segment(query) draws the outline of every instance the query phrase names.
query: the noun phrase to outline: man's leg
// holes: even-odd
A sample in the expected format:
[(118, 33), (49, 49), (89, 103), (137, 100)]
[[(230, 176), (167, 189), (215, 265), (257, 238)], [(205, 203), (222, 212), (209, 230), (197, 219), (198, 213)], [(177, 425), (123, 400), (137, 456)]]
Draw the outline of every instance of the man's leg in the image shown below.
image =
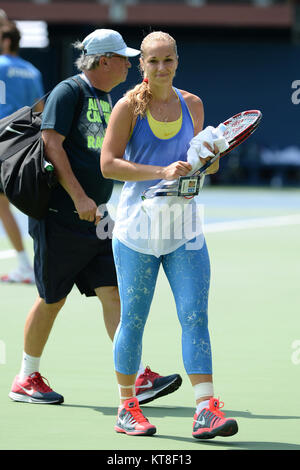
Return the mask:
[(111, 340), (113, 341), (114, 335), (120, 320), (120, 300), (117, 286), (104, 286), (95, 289), (95, 292), (100, 301), (101, 301), (103, 312), (104, 321), (107, 332)]
[(20, 231), (18, 225), (10, 208), (9, 202), (6, 196), (0, 191), (0, 218), (6, 233), (13, 247), (17, 251), (18, 265), (17, 269), (8, 274), (1, 277), (1, 280), (5, 282), (17, 282), (34, 283), (34, 273), (27, 254), (25, 250)]
[(47, 341), (56, 317), (63, 306), (65, 302), (66, 298), (63, 299), (55, 303), (48, 304), (42, 299), (38, 297), (28, 315), (25, 323), (24, 338), (24, 352), (29, 355), (35, 357), (41, 357), (42, 353)]
[(20, 231), (15, 219), (11, 211), (8, 199), (6, 197), (4, 194), (0, 193), (0, 218), (2, 221), (5, 230), (10, 240), (12, 245), (17, 252), (23, 251), (24, 248)]
[[(119, 323), (120, 319), (120, 299), (118, 290), (117, 286), (104, 286), (95, 289), (95, 292), (102, 304), (104, 321), (107, 332), (111, 340), (113, 341), (115, 333)], [(144, 374), (145, 369), (141, 361), (139, 369), (138, 376)]]
[(13, 400), (18, 401), (34, 403), (49, 403), (56, 404), (63, 402), (63, 397), (55, 392), (44, 382), (42, 377), (39, 372), (39, 362), (56, 317), (65, 302), (65, 298), (56, 303), (46, 304), (44, 300), (38, 297), (27, 317), (25, 325), (24, 336), (24, 349), (22, 363), (20, 372), (13, 382), (12, 389), (9, 395)]

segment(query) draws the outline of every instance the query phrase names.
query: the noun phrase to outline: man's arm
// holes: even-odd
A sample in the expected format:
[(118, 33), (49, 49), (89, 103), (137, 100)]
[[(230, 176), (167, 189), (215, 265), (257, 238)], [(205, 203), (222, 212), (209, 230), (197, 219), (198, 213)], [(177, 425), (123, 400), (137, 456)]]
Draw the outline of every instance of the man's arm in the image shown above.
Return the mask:
[(97, 207), (96, 203), (90, 198), (86, 194), (73, 172), (68, 158), (63, 146), (63, 142), (65, 137), (54, 130), (50, 129), (42, 130), (42, 137), (44, 142), (47, 158), (54, 166), (59, 182), (68, 193), (72, 199), (80, 219), (89, 221), (97, 224), (100, 220), (100, 215), (96, 215)]

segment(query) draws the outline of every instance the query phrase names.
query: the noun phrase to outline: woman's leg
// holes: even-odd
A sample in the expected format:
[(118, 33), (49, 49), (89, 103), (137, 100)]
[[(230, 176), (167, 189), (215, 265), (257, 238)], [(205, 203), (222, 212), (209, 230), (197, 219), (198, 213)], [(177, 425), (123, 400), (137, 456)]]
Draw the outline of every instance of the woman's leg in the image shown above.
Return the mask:
[(193, 422), (193, 437), (200, 439), (207, 439), (219, 436), (233, 436), (238, 430), (237, 422), (233, 419), (227, 418), (220, 410), (223, 404), (219, 400), (214, 398), (212, 378), (212, 362), (207, 313), (210, 278), (210, 263), (205, 241), (200, 250), (189, 250), (184, 246), (163, 258), (163, 265), (175, 298), (178, 315), (182, 328), (182, 347), (184, 366), (194, 389), (196, 404), (196, 409)]
[(160, 263), (159, 259), (153, 256), (143, 254), (130, 249), (114, 238), (113, 243), (114, 256), (118, 280), (119, 291), (121, 303), (121, 319), (114, 338), (114, 358), (116, 371), (122, 375), (134, 375), (138, 370), (141, 358), (143, 332), (150, 308), (153, 296)]
[(154, 292), (160, 261), (153, 256), (141, 254), (128, 248), (116, 239), (113, 239), (113, 249), (118, 281), (121, 304), (121, 319), (114, 338), (114, 361), (120, 396), (120, 403), (117, 422), (115, 426), (115, 431), (132, 435), (153, 435), (156, 431), (155, 426), (151, 425), (141, 412), (138, 401), (135, 395), (135, 383), (142, 353), (142, 340), (144, 329), (149, 312)]
[(205, 241), (204, 242), (202, 248), (197, 250), (190, 250), (184, 245), (172, 253), (163, 257), (163, 266), (168, 279), (175, 299), (178, 316), (182, 329), (182, 351), (184, 366), (195, 392), (196, 403), (213, 397), (212, 386), (212, 360), (210, 339), (208, 327), (208, 298), (210, 282), (210, 264), (209, 257)]

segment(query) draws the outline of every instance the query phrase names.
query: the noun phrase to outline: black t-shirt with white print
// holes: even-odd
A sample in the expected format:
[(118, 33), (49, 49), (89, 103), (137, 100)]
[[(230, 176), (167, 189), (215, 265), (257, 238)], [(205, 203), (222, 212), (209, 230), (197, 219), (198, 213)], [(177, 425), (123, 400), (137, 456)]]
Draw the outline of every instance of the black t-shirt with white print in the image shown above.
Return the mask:
[[(103, 178), (100, 168), (100, 154), (105, 132), (96, 100), (89, 85), (77, 74), (74, 78), (81, 81), (83, 94), (82, 99), (82, 107), (79, 116), (77, 116), (80, 99), (80, 87), (71, 77), (59, 83), (50, 94), (44, 109), (41, 129), (53, 129), (65, 137), (63, 146), (68, 156), (74, 174), (88, 196), (99, 206), (106, 203), (110, 198), (113, 187), (113, 180)], [(74, 214), (75, 208), (73, 201), (66, 191), (60, 185), (53, 191), (50, 203), (51, 210), (57, 211), (66, 217), (70, 213)], [(107, 93), (100, 90), (94, 89), (100, 102), (106, 123), (109, 119), (111, 111)], [(78, 117), (74, 122), (74, 116)]]

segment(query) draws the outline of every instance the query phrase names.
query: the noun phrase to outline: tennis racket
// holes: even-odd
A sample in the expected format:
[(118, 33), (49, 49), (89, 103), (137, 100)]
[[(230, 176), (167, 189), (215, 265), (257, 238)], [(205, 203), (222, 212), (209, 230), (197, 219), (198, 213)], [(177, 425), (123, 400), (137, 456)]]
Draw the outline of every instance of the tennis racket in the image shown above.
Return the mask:
[(242, 143), (256, 130), (262, 117), (261, 111), (257, 110), (246, 110), (235, 115), (223, 122), (226, 127), (224, 133), (224, 137), (227, 141), (229, 145), (228, 149), (223, 152), (217, 154), (213, 157), (192, 175), (181, 177), (174, 183), (170, 184), (166, 183), (159, 187), (155, 186), (148, 188), (142, 195), (142, 199), (146, 199), (161, 196), (177, 196), (192, 197), (198, 195), (200, 188), (200, 180), (207, 170), (217, 159), (222, 157)]

